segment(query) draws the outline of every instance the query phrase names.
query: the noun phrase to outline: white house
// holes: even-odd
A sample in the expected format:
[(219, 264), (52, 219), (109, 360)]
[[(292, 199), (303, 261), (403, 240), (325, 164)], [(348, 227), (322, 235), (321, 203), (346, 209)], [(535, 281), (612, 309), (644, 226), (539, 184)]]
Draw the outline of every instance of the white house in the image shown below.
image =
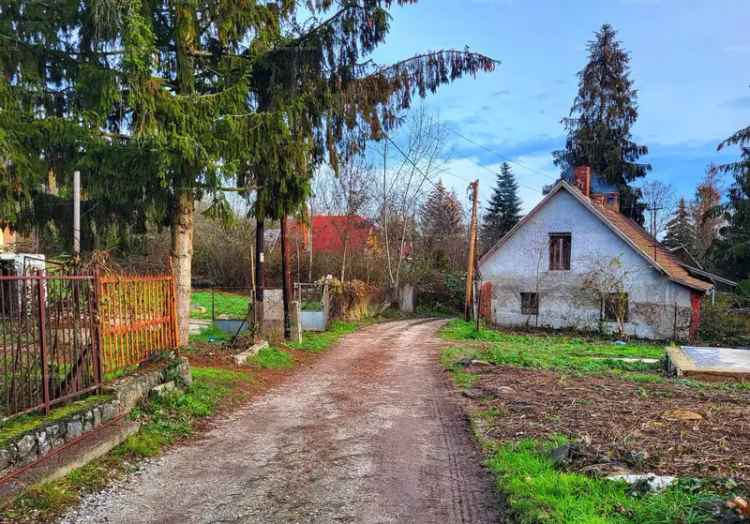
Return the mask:
[(576, 168), (572, 184), (563, 179), (555, 185), (541, 202), (479, 260), (482, 315), (499, 326), (531, 326), (604, 331), (651, 339), (686, 339), (694, 334), (700, 322), (701, 297), (712, 288), (712, 284), (690, 275), (677, 258), (639, 225), (619, 212), (619, 194), (612, 192), (592, 192), (591, 169), (585, 166)]

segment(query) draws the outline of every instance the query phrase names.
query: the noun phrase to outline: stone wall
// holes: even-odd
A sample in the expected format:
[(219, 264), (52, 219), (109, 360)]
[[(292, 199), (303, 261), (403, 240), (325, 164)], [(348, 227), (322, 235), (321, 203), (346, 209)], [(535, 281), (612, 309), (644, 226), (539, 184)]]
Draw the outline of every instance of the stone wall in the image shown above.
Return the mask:
[(43, 458), (52, 451), (76, 439), (121, 415), (127, 414), (153, 389), (161, 384), (178, 380), (187, 386), (192, 382), (189, 363), (183, 356), (171, 360), (164, 366), (122, 378), (104, 389), (111, 394), (113, 398), (62, 419), (31, 430), (0, 449), (0, 478), (17, 469)]

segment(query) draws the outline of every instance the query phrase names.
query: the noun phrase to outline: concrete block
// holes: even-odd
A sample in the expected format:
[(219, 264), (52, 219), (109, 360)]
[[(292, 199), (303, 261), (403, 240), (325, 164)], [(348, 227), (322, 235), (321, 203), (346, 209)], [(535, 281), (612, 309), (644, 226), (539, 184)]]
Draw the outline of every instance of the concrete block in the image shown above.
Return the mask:
[(102, 422), (108, 421), (112, 419), (117, 416), (119, 409), (119, 403), (116, 401), (112, 401), (100, 406), (101, 418)]
[(41, 431), (36, 434), (37, 448), (39, 456), (43, 456), (47, 454), (50, 449), (50, 445), (46, 431)]
[(93, 415), (93, 426), (94, 428), (98, 427), (101, 423), (101, 412), (99, 407), (95, 407), (92, 411)]
[(260, 350), (269, 347), (268, 341), (262, 341), (253, 345), (246, 350), (233, 356), (233, 357), (237, 366), (242, 365), (246, 363), (248, 357), (256, 355)]

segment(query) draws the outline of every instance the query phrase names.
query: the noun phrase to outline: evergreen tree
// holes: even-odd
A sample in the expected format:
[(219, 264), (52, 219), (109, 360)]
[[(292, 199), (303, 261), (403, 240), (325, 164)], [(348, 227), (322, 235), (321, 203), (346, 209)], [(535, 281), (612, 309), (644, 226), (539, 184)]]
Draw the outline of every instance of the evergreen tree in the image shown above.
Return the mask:
[(488, 249), (507, 233), (520, 219), (521, 203), (518, 193), (518, 186), (508, 163), (504, 162), (501, 167), (501, 172), (497, 175), (496, 184), (487, 211), (484, 216), (481, 231), (481, 237), (483, 249)]
[[(494, 69), (495, 62), (479, 54), (452, 50), (431, 52), (381, 68), (366, 59), (387, 36), (390, 20), (389, 8), (415, 0), (234, 2), (215, 0), (91, 0), (51, 2), (32, 0), (0, 0), (0, 96), (17, 97), (18, 104), (0, 108), (0, 149), (12, 153), (2, 169), (16, 173), (18, 184), (8, 185), (0, 180), (0, 209), (29, 204), (30, 196), (50, 170), (66, 185), (74, 168), (82, 171), (88, 198), (98, 200), (98, 209), (119, 209), (124, 222), (144, 225), (149, 220), (172, 228), (171, 254), (176, 277), (180, 343), (186, 343), (190, 301), (193, 220), (196, 200), (214, 198), (211, 214), (226, 214), (225, 183), (245, 191), (255, 190), (255, 214), (259, 221), (294, 211), (308, 193), (310, 176), (322, 161), (338, 166), (338, 156), (356, 154), (368, 139), (380, 139), (399, 124), (398, 112), (409, 107), (414, 96), (423, 96), (461, 76)], [(297, 23), (297, 15), (313, 21), (309, 24)]]
[(442, 269), (447, 268), (456, 269), (456, 265), (460, 263), (461, 253), (464, 247), (464, 216), (463, 209), (455, 193), (448, 191), (439, 179), (437, 183), (428, 196), (419, 213), (419, 220), (424, 249), (431, 260), (434, 267)]
[(637, 119), (637, 92), (629, 75), (630, 55), (616, 38), (616, 31), (605, 23), (588, 44), (589, 62), (579, 74), (579, 90), (568, 117), (562, 120), (568, 133), (565, 149), (553, 153), (557, 165), (563, 168), (573, 168), (580, 165), (589, 165), (594, 173), (620, 188), (621, 201), (620, 208), (624, 213), (642, 223), (644, 205), (638, 202), (640, 197), (639, 190), (627, 184), (643, 176), (652, 168), (649, 164), (639, 163), (639, 158), (648, 153), (647, 147), (633, 142), (631, 136), (631, 128)]
[(736, 145), (740, 147), (742, 157), (736, 162), (722, 165), (718, 168), (732, 174), (734, 178), (734, 182), (729, 190), (729, 201), (725, 208), (724, 217), (727, 225), (721, 229), (721, 238), (714, 245), (710, 254), (715, 263), (716, 268), (729, 277), (738, 280), (750, 279), (750, 127), (746, 127), (733, 135), (719, 145), (719, 149), (729, 146)]
[(681, 198), (679, 201), (678, 206), (673, 216), (666, 225), (666, 234), (662, 243), (666, 246), (671, 248), (684, 247), (690, 254), (694, 253), (695, 243), (695, 227), (691, 220), (691, 214), (685, 199)]

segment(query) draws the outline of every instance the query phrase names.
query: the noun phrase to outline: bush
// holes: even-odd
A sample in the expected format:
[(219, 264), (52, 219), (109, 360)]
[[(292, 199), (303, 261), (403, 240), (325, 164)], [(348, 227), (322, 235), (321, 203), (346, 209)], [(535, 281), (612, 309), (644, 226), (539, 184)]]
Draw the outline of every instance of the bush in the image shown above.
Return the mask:
[(465, 273), (432, 271), (421, 276), (416, 284), (416, 308), (421, 313), (454, 314), (463, 311), (465, 299), (465, 289), (466, 277)]
[(700, 329), (698, 335), (700, 340), (706, 344), (717, 345), (746, 347), (750, 348), (750, 312), (745, 309), (738, 307), (737, 297), (730, 294), (717, 294), (715, 304), (711, 304), (711, 299), (704, 300)]

